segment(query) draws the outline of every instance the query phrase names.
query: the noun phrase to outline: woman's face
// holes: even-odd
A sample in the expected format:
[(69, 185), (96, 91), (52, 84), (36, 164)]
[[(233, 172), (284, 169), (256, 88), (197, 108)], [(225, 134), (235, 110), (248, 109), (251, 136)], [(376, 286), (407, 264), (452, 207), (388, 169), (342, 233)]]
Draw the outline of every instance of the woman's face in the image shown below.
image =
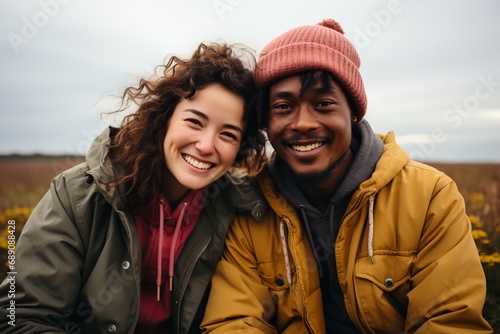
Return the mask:
[(245, 126), (243, 121), (244, 105), (244, 99), (219, 84), (211, 84), (197, 91), (195, 95), (188, 99), (181, 99), (177, 105), (167, 125), (167, 130), (164, 142), (164, 151), (166, 164), (169, 172), (167, 176), (167, 197), (180, 198), (190, 189), (200, 189), (215, 181), (228, 171), (235, 159), (242, 139)]

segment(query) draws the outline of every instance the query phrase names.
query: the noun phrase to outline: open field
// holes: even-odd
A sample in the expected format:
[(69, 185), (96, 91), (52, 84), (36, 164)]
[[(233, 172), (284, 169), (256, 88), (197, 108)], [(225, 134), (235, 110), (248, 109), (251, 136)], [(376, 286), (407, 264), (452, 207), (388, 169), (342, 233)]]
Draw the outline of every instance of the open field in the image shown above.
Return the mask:
[(83, 157), (65, 156), (6, 156), (0, 157), (0, 212), (9, 209), (19, 207), (32, 207), (36, 205), (43, 195), (49, 188), (52, 178), (59, 173), (83, 161)]
[[(500, 277), (500, 164), (460, 164), (428, 163), (449, 175), (457, 184), (464, 198), (473, 229), (473, 235), (480, 254), (487, 279), (488, 288), (487, 299), (484, 311), (485, 317), (496, 329), (495, 333), (500, 333)], [(16, 228), (20, 230), (33, 208), (48, 189), (52, 178), (59, 173), (83, 161), (82, 157), (58, 157), (36, 156), (31, 157), (14, 156), (10, 157), (0, 157), (0, 239), (0, 275), (0, 280), (4, 278), (7, 270), (2, 265), (6, 260), (6, 225), (8, 219), (16, 219)], [(19, 237), (18, 230), (15, 238)]]

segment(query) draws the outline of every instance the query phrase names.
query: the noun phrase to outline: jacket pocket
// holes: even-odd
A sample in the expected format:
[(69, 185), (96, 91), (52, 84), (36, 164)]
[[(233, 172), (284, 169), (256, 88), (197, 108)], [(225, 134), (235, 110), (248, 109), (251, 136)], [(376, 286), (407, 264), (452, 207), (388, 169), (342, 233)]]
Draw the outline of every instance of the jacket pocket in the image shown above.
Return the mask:
[(374, 332), (395, 333), (399, 333), (404, 330), (407, 307), (406, 300), (406, 295), (410, 290), (410, 271), (415, 258), (414, 252), (387, 252), (382, 254), (380, 253), (375, 255), (375, 263), (373, 263), (366, 257), (358, 259), (356, 263), (355, 282), (354, 281), (357, 308), (359, 311), (359, 316), (367, 326)]

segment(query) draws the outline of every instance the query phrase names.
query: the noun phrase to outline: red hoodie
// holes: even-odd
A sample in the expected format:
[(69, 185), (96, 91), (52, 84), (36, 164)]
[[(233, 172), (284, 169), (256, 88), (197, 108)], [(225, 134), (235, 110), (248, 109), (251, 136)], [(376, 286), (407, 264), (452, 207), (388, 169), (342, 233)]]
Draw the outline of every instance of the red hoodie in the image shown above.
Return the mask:
[[(163, 196), (151, 206), (150, 212), (135, 217), (136, 225), (142, 248), (141, 289), (140, 313), (135, 333), (168, 333), (169, 324), (172, 310), (171, 303), (171, 283), (174, 273), (174, 265), (180, 254), (185, 242), (192, 231), (198, 219), (204, 205), (206, 198), (205, 190), (189, 191), (189, 192), (172, 213), (172, 211), (168, 202)], [(161, 257), (158, 256), (161, 251)]]

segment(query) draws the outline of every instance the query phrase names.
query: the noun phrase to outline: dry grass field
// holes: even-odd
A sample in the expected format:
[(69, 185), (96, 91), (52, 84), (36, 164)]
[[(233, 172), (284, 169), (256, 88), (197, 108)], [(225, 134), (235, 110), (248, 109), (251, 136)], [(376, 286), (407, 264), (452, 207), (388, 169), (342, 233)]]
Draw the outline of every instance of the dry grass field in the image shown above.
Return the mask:
[[(450, 176), (457, 184), (464, 198), (472, 225), (474, 237), (487, 279), (488, 288), (487, 299), (484, 311), (485, 317), (496, 328), (495, 333), (500, 333), (500, 278), (500, 164), (457, 164), (429, 163)], [(37, 156), (29, 157), (16, 156), (12, 157), (0, 157), (0, 249), (0, 273), (0, 280), (4, 277), (7, 270), (2, 264), (6, 262), (7, 220), (15, 218), (17, 225), (16, 236), (34, 207), (48, 189), (52, 178), (62, 171), (82, 161), (83, 157), (57, 157)]]
[(54, 176), (84, 160), (82, 157), (66, 156), (15, 156), (0, 156), (0, 212), (17, 207), (34, 207), (48, 189), (51, 181)]

